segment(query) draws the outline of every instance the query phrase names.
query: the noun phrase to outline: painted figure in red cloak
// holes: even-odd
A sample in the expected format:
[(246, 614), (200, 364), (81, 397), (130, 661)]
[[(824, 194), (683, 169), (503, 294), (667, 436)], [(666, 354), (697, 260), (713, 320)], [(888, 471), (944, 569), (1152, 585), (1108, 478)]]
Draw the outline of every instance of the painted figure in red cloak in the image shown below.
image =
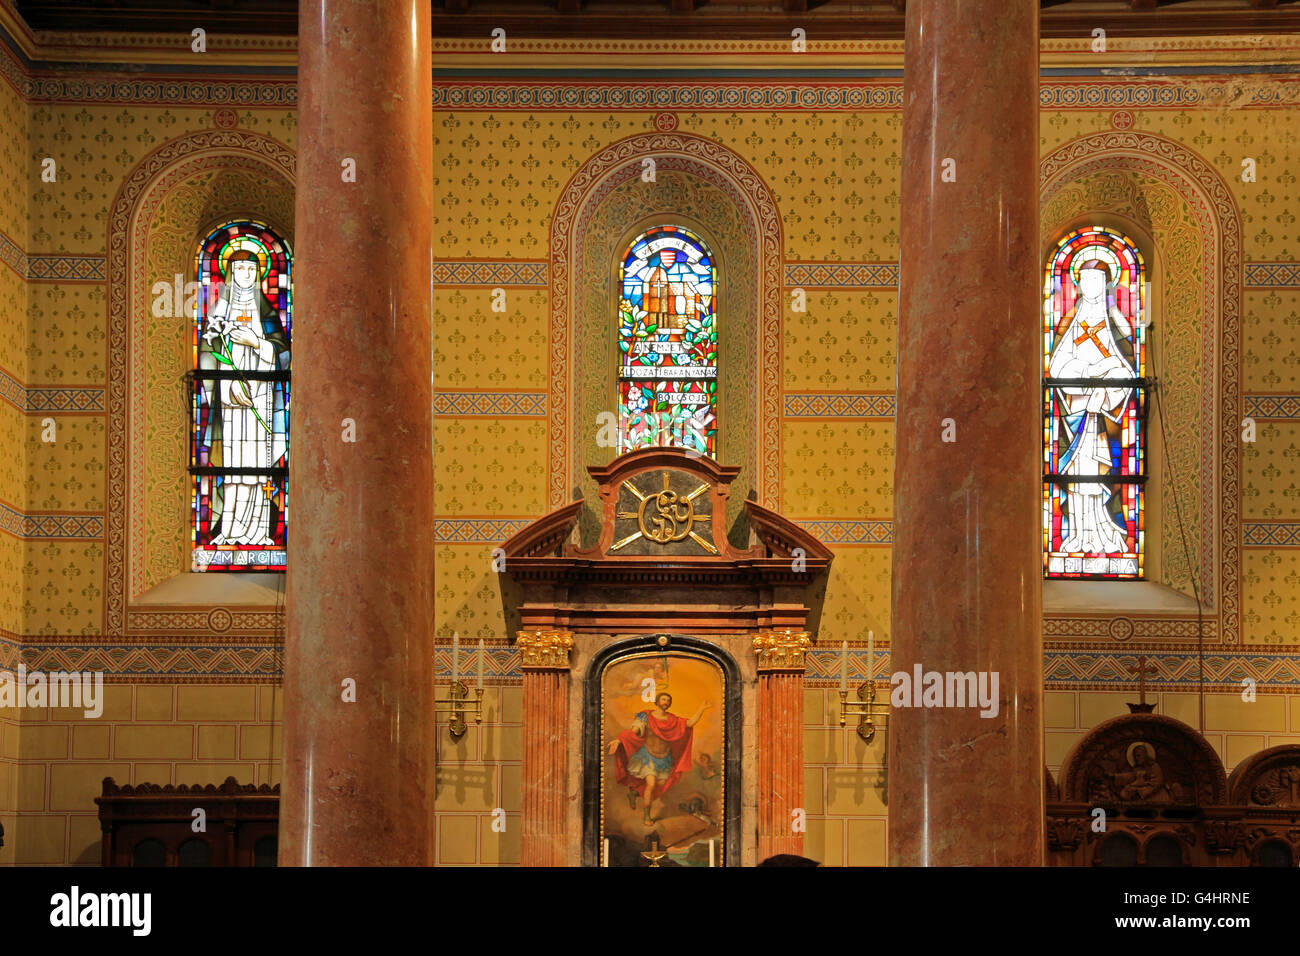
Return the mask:
[(668, 693), (659, 693), (656, 697), (654, 710), (638, 712), (630, 729), (619, 734), (609, 745), (608, 751), (614, 758), (617, 783), (628, 788), (629, 803), (634, 809), (639, 795), (643, 800), (643, 824), (648, 827), (653, 825), (651, 806), (656, 797), (662, 797), (684, 773), (691, 769), (693, 728), (711, 703), (705, 701), (690, 719), (669, 713), (673, 698)]

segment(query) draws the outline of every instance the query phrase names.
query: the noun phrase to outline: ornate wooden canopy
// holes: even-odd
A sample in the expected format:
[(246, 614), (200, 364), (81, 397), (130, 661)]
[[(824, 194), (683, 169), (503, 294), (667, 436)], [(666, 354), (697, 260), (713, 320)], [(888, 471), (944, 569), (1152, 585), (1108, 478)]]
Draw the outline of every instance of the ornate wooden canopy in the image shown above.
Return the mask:
[(575, 501), (536, 520), (503, 543), (506, 573), (522, 586), (521, 627), (609, 633), (645, 633), (677, 629), (702, 634), (772, 627), (805, 629), (810, 615), (809, 589), (824, 576), (832, 560), (832, 551), (801, 527), (753, 501), (744, 501), (738, 527), (748, 529), (747, 540), (737, 547), (724, 519), (730, 487), (739, 470), (677, 449), (654, 448), (627, 454), (606, 466), (590, 466), (601, 503), (600, 528), (596, 543), (583, 548), (575, 538), (583, 501)]

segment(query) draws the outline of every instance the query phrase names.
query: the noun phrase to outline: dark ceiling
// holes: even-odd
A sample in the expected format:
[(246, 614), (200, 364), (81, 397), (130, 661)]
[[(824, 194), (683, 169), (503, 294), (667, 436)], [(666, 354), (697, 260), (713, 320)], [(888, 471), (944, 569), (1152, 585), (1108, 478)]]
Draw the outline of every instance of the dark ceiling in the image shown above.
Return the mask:
[[(667, 37), (717, 39), (786, 37), (796, 25), (808, 29), (808, 39), (900, 39), (903, 34), (905, 0), (431, 0), (434, 36), (489, 36), (496, 26), (526, 37), (632, 38)], [(1041, 32), (1044, 37), (1088, 37), (1099, 26), (1112, 35), (1208, 35), (1300, 32), (1300, 0), (1041, 0)], [(16, 9), (33, 30), (187, 33), (199, 25), (211, 33), (293, 35), (297, 29), (298, 0), (17, 0)]]

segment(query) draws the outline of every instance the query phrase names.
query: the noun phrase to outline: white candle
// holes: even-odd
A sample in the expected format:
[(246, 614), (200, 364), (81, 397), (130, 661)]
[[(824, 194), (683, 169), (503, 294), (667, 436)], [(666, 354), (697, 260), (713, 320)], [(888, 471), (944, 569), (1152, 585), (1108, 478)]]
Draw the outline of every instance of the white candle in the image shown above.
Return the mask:
[(458, 660), (459, 644), (458, 631), (453, 636), (452, 662), (451, 682), (453, 686), (453, 696), (455, 696), (454, 685), (458, 682), (459, 676), (459, 664)]
[(609, 838), (604, 838), (603, 857), (603, 861), (602, 865), (605, 867), (609, 867)]
[(874, 672), (874, 631), (869, 629), (868, 642), (868, 666), (867, 670), (869, 682), (873, 680)]
[(847, 641), (842, 641), (841, 648), (841, 661), (839, 689), (842, 694), (847, 691)]
[(709, 840), (709, 867), (712, 868), (716, 865), (716, 840)]
[(483, 687), (484, 662), (485, 650), (484, 640), (480, 639), (478, 643), (477, 683), (476, 686), (480, 691)]

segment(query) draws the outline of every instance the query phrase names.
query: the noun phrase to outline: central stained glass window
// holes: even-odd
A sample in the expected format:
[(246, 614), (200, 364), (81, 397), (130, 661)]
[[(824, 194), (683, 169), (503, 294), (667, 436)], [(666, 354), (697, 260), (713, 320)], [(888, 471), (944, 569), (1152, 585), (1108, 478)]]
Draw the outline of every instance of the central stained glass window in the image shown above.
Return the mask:
[(1046, 577), (1136, 579), (1143, 576), (1146, 401), (1149, 383), (1146, 377), (1145, 278), (1142, 256), (1133, 242), (1115, 231), (1097, 226), (1073, 231), (1061, 239), (1046, 268), (1044, 295), (1044, 560)]
[(713, 255), (701, 239), (680, 226), (662, 225), (649, 230), (633, 240), (622, 257), (619, 308), (619, 453), (657, 446), (685, 447), (714, 458), (716, 438), (717, 337), (716, 293), (717, 271)]

